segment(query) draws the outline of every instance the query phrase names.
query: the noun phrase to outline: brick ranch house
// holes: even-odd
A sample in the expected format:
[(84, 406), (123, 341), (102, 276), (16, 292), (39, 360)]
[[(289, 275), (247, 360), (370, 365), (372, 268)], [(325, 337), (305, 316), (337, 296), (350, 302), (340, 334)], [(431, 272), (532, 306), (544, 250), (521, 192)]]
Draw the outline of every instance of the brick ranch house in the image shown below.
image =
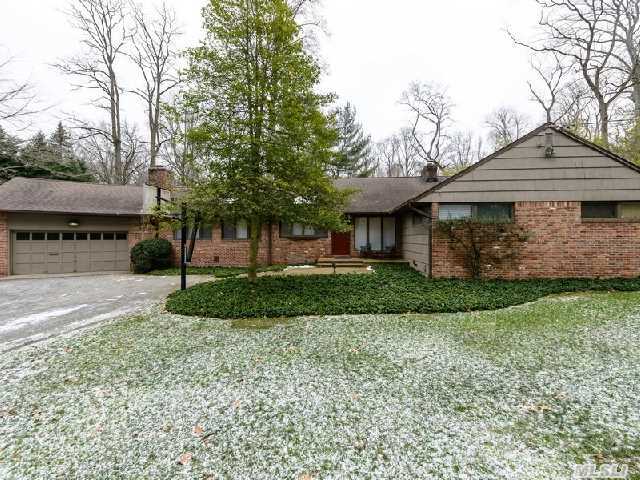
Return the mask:
[[(429, 277), (466, 277), (470, 274), (459, 251), (452, 247), (450, 240), (436, 228), (437, 220), (481, 217), (497, 214), (530, 233), (515, 259), (497, 266), (483, 266), (486, 277), (515, 278), (600, 277), (640, 277), (640, 167), (555, 125), (546, 124), (451, 178), (439, 177), (434, 166), (427, 167), (421, 177), (399, 178), (353, 178), (336, 180), (337, 187), (358, 189), (345, 212), (352, 222), (351, 233), (327, 232), (305, 225), (270, 224), (263, 229), (259, 258), (263, 264), (311, 264), (323, 257), (401, 258)], [(112, 186), (34, 179), (15, 178), (0, 187), (0, 275), (47, 274), (94, 271), (128, 271), (130, 248), (141, 239), (154, 235), (147, 223), (159, 186), (166, 186), (170, 172), (161, 167), (150, 171), (148, 186)], [(194, 265), (245, 265), (249, 248), (247, 222), (240, 220), (234, 223), (201, 228), (192, 260)], [(177, 252), (180, 234), (166, 231), (162, 236), (172, 241)], [(160, 190), (165, 199), (171, 195), (169, 190)]]

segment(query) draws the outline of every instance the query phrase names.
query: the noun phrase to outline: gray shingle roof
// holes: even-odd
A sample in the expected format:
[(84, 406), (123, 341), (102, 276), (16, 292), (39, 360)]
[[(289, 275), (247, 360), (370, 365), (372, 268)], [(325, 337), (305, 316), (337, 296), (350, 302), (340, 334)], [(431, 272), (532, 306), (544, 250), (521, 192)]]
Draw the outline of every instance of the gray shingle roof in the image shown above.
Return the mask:
[[(357, 189), (358, 191), (353, 195), (345, 213), (355, 214), (378, 213), (392, 213), (407, 202), (439, 184), (435, 182), (427, 182), (421, 177), (382, 177), (380, 178), (341, 178), (334, 181), (337, 188), (342, 189)], [(445, 178), (441, 177), (441, 181)]]
[(0, 186), (0, 211), (21, 212), (39, 212), (77, 214), (110, 215), (140, 215), (143, 210), (143, 187), (137, 186), (125, 186), (107, 185), (29, 178), (14, 178)]

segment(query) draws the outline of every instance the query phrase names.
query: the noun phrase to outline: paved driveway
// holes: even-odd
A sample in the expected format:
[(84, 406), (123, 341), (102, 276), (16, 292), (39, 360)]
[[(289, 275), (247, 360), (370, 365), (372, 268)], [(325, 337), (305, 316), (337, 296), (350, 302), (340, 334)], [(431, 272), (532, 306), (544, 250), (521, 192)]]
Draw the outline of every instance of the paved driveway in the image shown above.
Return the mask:
[[(0, 281), (0, 352), (75, 330), (122, 315), (134, 312), (152, 303), (160, 301), (170, 293), (179, 288), (180, 278), (175, 276), (168, 277), (141, 276), (126, 274), (75, 276), (29, 279), (9, 279)], [(189, 283), (203, 281), (203, 277), (189, 277)]]

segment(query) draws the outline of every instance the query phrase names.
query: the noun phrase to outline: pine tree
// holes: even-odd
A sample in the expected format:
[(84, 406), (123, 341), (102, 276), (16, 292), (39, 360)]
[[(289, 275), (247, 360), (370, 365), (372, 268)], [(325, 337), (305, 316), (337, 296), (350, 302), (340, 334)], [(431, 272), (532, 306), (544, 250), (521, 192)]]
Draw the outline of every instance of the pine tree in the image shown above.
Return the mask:
[(21, 163), (18, 158), (18, 154), (20, 141), (17, 138), (7, 134), (5, 130), (0, 127), (0, 183), (2, 183), (17, 175), (19, 175), (23, 168)]
[(368, 177), (373, 175), (378, 167), (373, 160), (371, 137), (364, 133), (362, 125), (358, 122), (355, 108), (348, 102), (338, 109), (336, 113), (336, 124), (339, 134), (337, 149), (335, 157), (329, 170), (329, 174), (334, 178), (341, 177)]

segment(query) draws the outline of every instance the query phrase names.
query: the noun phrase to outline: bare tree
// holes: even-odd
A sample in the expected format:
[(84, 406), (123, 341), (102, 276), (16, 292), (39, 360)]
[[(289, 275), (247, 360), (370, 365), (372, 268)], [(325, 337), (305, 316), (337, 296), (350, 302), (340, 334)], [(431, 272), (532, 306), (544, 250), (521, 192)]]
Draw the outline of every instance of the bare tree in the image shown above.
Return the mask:
[(14, 59), (11, 56), (0, 60), (0, 122), (4, 122), (24, 127), (21, 121), (42, 110), (36, 106), (36, 97), (33, 86), (29, 82), (23, 81), (16, 81), (11, 78), (8, 71)]
[(161, 145), (160, 156), (165, 164), (170, 167), (179, 182), (183, 185), (187, 185), (197, 177), (198, 167), (194, 145), (188, 138), (188, 132), (198, 124), (196, 114), (187, 110), (177, 97), (170, 107), (165, 107), (166, 112), (164, 116), (164, 121), (161, 125), (162, 131), (162, 136), (165, 140)]
[(527, 116), (510, 107), (502, 107), (493, 111), (487, 118), (485, 123), (490, 130), (489, 135), (495, 149), (499, 149), (513, 142), (524, 135), (528, 129), (529, 123)]
[[(69, 58), (56, 66), (64, 73), (80, 78), (83, 82), (77, 85), (78, 88), (85, 88), (99, 92), (98, 105), (109, 113), (110, 123), (106, 125), (101, 123), (99, 127), (88, 125), (87, 131), (92, 130), (98, 137), (95, 143), (111, 150), (103, 154), (112, 158), (114, 178), (127, 179), (123, 157), (123, 135), (120, 104), (121, 88), (118, 80), (117, 69), (118, 60), (125, 55), (125, 51), (131, 39), (131, 31), (126, 21), (126, 5), (123, 0), (74, 0), (68, 14), (75, 28), (79, 30), (82, 36), (81, 43), (84, 49), (81, 55)], [(110, 140), (108, 145), (104, 143), (104, 139)]]
[(400, 103), (408, 108), (414, 117), (411, 129), (418, 155), (426, 162), (434, 162), (442, 169), (441, 159), (443, 143), (446, 137), (446, 129), (450, 126), (453, 103), (443, 87), (432, 83), (422, 83), (413, 82), (409, 87), (407, 91), (403, 93)]
[(568, 78), (571, 72), (571, 68), (564, 65), (560, 56), (554, 53), (552, 63), (545, 66), (539, 62), (531, 61), (531, 67), (536, 74), (537, 82), (531, 81), (527, 82), (532, 96), (532, 100), (539, 104), (544, 112), (547, 123), (556, 123), (559, 119), (563, 117), (564, 113), (559, 107), (570, 108), (565, 102), (560, 102), (560, 98), (563, 92), (572, 81)]
[(612, 19), (616, 19), (616, 9), (620, 8), (620, 21), (617, 29), (615, 29), (616, 24), (609, 21), (610, 27), (614, 29), (618, 41), (621, 46), (620, 50), (614, 50), (614, 54), (616, 58), (620, 63), (631, 79), (631, 96), (634, 106), (634, 116), (636, 121), (640, 121), (640, 3), (636, 0), (610, 0), (609, 7)]
[(175, 39), (181, 33), (178, 29), (175, 12), (164, 3), (155, 10), (155, 15), (149, 19), (140, 5), (133, 4), (132, 9), (136, 27), (136, 31), (133, 43), (133, 52), (130, 56), (140, 72), (143, 80), (143, 86), (131, 91), (145, 103), (147, 114), (147, 125), (149, 137), (149, 144), (150, 166), (155, 166), (162, 145), (161, 132), (161, 117), (163, 112), (162, 105), (166, 95), (179, 84), (176, 65), (177, 53)]
[(544, 35), (540, 41), (527, 43), (517, 39), (514, 35), (510, 34), (515, 43), (537, 52), (543, 52), (560, 55), (577, 67), (598, 105), (599, 135), (606, 145), (609, 141), (610, 106), (629, 88), (631, 81), (629, 73), (621, 70), (616, 59), (621, 21), (621, 0), (613, 0), (609, 3), (604, 0), (535, 0), (543, 10), (538, 24)]
[(454, 174), (472, 165), (480, 160), (484, 155), (483, 140), (481, 136), (475, 136), (473, 132), (469, 131), (459, 131), (451, 135), (447, 143), (443, 157), (445, 166), (444, 172), (448, 174)]
[(397, 176), (397, 170), (399, 150), (399, 143), (398, 138), (395, 134), (381, 141), (376, 146), (376, 153), (378, 157), (379, 171), (379, 176), (388, 177), (392, 177)]
[(397, 176), (412, 176), (420, 174), (421, 167), (424, 163), (419, 153), (419, 145), (416, 139), (416, 132), (409, 128), (402, 128), (396, 136), (398, 148), (397, 169)]
[(122, 157), (119, 165), (117, 165), (109, 134), (103, 133), (108, 131), (108, 125), (100, 124), (93, 127), (91, 132), (85, 129), (88, 133), (78, 139), (78, 151), (80, 158), (88, 164), (91, 171), (101, 183), (112, 184), (123, 184), (140, 183), (144, 177), (147, 153), (135, 126), (130, 126), (125, 122), (122, 127)]

